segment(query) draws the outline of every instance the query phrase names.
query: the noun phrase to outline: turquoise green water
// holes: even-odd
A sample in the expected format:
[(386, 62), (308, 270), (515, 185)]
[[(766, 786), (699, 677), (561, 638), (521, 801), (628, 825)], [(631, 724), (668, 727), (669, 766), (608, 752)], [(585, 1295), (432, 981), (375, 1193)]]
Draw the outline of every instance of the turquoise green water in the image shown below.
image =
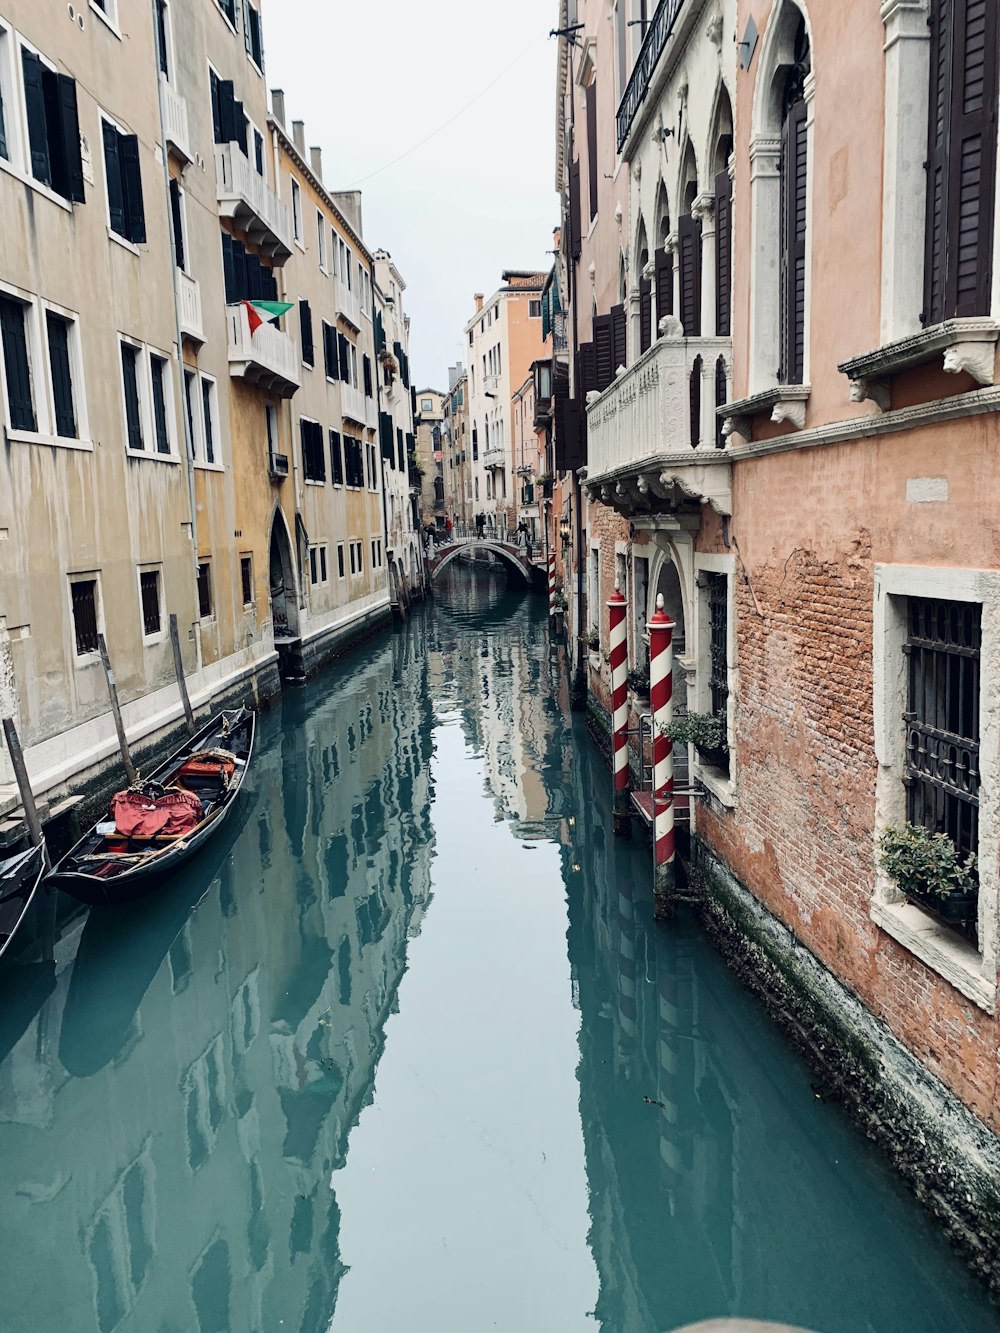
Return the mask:
[(607, 776), (566, 707), (564, 682), (550, 653), (541, 604), (458, 569), (431, 609), (263, 716), (252, 786), (235, 820), (186, 876), (134, 910), (61, 918), (49, 963), (22, 956), (0, 972), (0, 1325), (5, 1333), (276, 1333), (553, 1333), (557, 1330), (654, 1333), (725, 1312), (786, 1321), (827, 1333), (990, 1333), (1000, 1318), (874, 1152), (810, 1087), (809, 1075), (688, 921), (653, 927), (647, 848), (611, 837)]

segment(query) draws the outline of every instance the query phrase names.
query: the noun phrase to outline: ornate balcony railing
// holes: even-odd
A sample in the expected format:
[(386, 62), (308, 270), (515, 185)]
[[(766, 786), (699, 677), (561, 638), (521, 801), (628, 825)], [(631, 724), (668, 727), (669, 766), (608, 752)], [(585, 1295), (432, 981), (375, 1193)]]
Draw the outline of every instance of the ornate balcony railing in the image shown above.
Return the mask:
[(617, 112), (617, 148), (620, 153), (627, 139), (635, 118), (647, 95), (654, 71), (672, 33), (681, 11), (690, 0), (661, 0), (651, 20), (630, 78)]

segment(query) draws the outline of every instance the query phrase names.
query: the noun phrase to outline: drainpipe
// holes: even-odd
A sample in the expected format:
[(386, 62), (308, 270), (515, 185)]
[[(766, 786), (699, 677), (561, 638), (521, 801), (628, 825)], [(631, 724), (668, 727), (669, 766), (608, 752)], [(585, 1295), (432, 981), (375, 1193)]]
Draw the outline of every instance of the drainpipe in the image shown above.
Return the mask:
[[(194, 448), (187, 405), (180, 309), (177, 284), (177, 246), (173, 226), (170, 193), (170, 178), (167, 147), (165, 114), (160, 63), (157, 58), (155, 66), (163, 177), (172, 265), (171, 278), (175, 320), (175, 335), (178, 355), (179, 397), (183, 425), (191, 534), (191, 544), (194, 581), (197, 588), (199, 554), (194, 469)], [(156, 0), (151, 0), (151, 9), (155, 51), (159, 54), (159, 29)], [(196, 631), (194, 635), (197, 673), (200, 678), (202, 669), (201, 634)]]

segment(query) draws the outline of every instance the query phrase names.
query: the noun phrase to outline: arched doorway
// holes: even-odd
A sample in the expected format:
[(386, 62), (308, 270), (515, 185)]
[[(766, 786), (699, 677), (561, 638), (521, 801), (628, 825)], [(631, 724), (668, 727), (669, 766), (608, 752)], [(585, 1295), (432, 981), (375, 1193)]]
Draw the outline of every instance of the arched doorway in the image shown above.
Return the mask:
[(274, 640), (300, 638), (300, 626), (296, 579), (291, 544), (286, 524), (280, 510), (276, 510), (272, 522), (269, 556), (269, 587)]

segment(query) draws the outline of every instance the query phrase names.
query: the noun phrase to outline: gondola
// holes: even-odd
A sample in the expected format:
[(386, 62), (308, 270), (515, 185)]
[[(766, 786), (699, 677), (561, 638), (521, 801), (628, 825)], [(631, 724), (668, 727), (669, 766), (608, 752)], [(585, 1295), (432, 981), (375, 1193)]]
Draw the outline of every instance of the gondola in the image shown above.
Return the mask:
[(28, 912), (46, 868), (44, 844), (0, 863), (0, 957), (4, 954)]
[(252, 711), (242, 708), (223, 711), (134, 789), (117, 793), (109, 809), (56, 866), (46, 882), (90, 906), (121, 905), (145, 897), (193, 856), (220, 827), (233, 808), (251, 763), (256, 719)]

